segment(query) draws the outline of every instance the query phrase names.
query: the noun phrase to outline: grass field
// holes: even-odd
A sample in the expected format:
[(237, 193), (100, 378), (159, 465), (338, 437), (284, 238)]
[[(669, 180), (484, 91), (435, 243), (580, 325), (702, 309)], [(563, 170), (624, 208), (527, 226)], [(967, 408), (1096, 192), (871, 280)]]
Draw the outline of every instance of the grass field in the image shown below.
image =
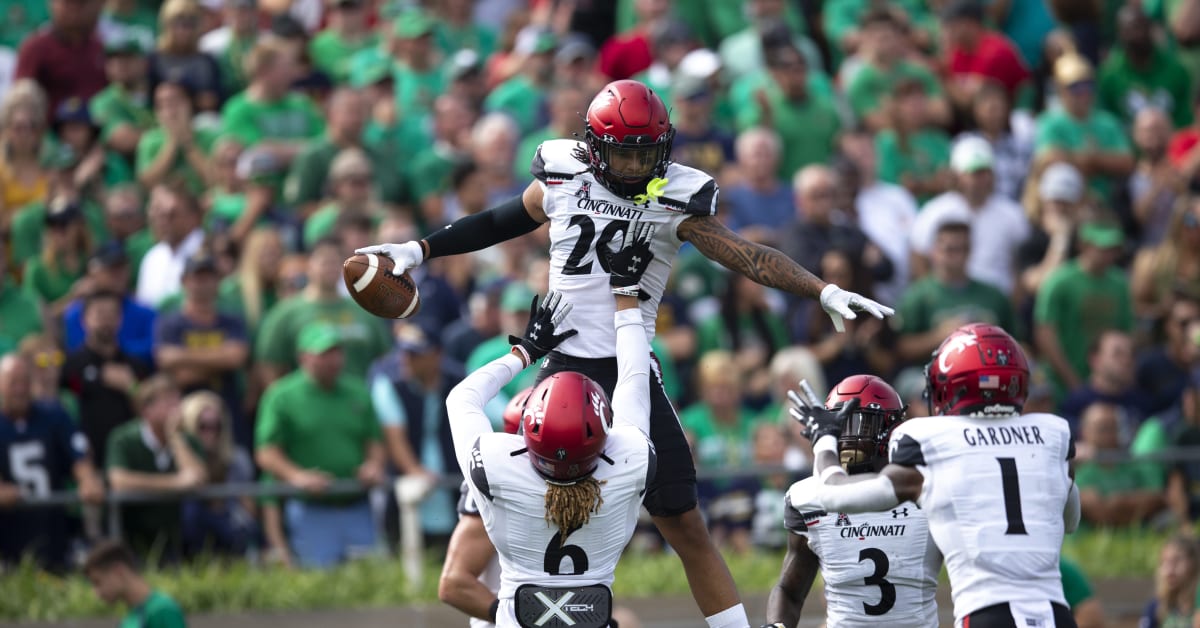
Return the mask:
[[(190, 613), (235, 613), (241, 611), (304, 610), (392, 606), (435, 600), (439, 565), (428, 564), (423, 588), (414, 595), (407, 594), (401, 567), (397, 560), (357, 561), (327, 572), (292, 571), (255, 567), (246, 563), (193, 565), (179, 570), (149, 574), (153, 583), (174, 595)], [(56, 578), (26, 566), (0, 577), (0, 621), (23, 620), (55, 621), (70, 618), (109, 616), (117, 611), (103, 606), (95, 597), (83, 577)], [(1163, 537), (1136, 531), (1092, 532), (1069, 537), (1063, 553), (1078, 562), (1092, 579), (1152, 576)], [(619, 563), (613, 592), (619, 597), (640, 597), (687, 594), (687, 582), (678, 561), (674, 556), (629, 554)], [(764, 592), (774, 584), (783, 554), (762, 553), (726, 558), (740, 590), (746, 593)]]

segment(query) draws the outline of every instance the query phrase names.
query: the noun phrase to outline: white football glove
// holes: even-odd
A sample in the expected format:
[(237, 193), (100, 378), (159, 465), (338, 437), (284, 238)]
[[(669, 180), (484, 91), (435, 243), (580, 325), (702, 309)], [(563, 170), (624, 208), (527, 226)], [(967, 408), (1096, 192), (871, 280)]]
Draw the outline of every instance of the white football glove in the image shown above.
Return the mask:
[(893, 315), (895, 310), (855, 293), (844, 290), (834, 284), (828, 284), (820, 294), (820, 304), (832, 320), (836, 331), (840, 333), (845, 331), (843, 318), (852, 320), (857, 318), (857, 311), (866, 312), (879, 319)]
[(410, 241), (398, 244), (387, 243), (365, 247), (355, 250), (356, 254), (366, 255), (370, 254), (383, 255), (392, 259), (394, 264), (391, 274), (399, 276), (421, 264), (424, 260), (424, 254), (421, 244), (416, 241)]

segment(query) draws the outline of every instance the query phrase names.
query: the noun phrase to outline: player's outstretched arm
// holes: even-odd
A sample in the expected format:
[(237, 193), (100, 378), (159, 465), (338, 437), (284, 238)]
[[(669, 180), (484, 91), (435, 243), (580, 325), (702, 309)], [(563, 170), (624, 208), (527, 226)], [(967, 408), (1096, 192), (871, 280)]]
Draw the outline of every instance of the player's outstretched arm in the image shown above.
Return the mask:
[(550, 292), (541, 304), (536, 294), (532, 300), (529, 321), (524, 335), (520, 338), (510, 336), (509, 340), (514, 345), (511, 352), (491, 362), (470, 374), (451, 391), (446, 400), (453, 443), (461, 468), (466, 469), (476, 439), (482, 434), (492, 432), (492, 427), (483, 410), (485, 404), (526, 367), (539, 360), (565, 340), (578, 332), (572, 329), (556, 334), (558, 325), (571, 309), (571, 305), (561, 303), (561, 293)]
[(680, 239), (692, 243), (702, 254), (726, 267), (747, 277), (760, 284), (800, 296), (817, 299), (833, 320), (837, 332), (845, 331), (842, 319), (854, 319), (860, 311), (881, 318), (894, 314), (894, 310), (865, 297), (825, 282), (776, 249), (749, 241), (729, 229), (713, 216), (693, 216), (681, 222), (676, 234)]
[(520, 197), (516, 197), (480, 213), (464, 217), (421, 240), (402, 243), (387, 243), (356, 249), (355, 254), (376, 254), (391, 257), (394, 263), (392, 274), (399, 275), (418, 266), (426, 259), (472, 252), (484, 249), (504, 241), (532, 232), (547, 220), (542, 207), (543, 191), (540, 182), (533, 181)]
[(788, 547), (783, 563), (779, 580), (768, 594), (766, 615), (768, 624), (762, 628), (790, 628), (798, 625), (804, 602), (819, 570), (819, 560), (808, 544), (807, 538), (797, 534), (789, 534)]
[(618, 366), (618, 380), (613, 393), (612, 402), (614, 421), (633, 425), (649, 437), (650, 394), (649, 387), (650, 365), (650, 348), (639, 303), (640, 279), (654, 257), (650, 247), (656, 228), (653, 224), (634, 223), (628, 228), (622, 248), (615, 253), (609, 254), (610, 284), (615, 300), (616, 354)]

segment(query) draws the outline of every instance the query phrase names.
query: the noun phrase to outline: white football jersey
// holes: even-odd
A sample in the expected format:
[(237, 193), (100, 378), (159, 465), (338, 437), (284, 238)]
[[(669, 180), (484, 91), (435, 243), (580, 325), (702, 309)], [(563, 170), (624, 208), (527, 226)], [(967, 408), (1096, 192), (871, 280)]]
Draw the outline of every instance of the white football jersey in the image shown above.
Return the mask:
[(1059, 416), (1041, 413), (1001, 418), (949, 416), (909, 419), (896, 428), (889, 444), (890, 462), (917, 468), (925, 478), (919, 502), (928, 516), (932, 535), (944, 556), (951, 583), (956, 623), (961, 624), (963, 616), (994, 604), (1032, 602), (1065, 604), (1059, 568), (1059, 556), (1064, 534), (1063, 514), (1072, 480), (1068, 475), (1068, 462), (1075, 454), (1067, 422)]
[(672, 163), (663, 178), (667, 182), (642, 204), (615, 195), (597, 181), (576, 154), (585, 144), (576, 140), (556, 139), (540, 144), (531, 166), (531, 173), (542, 185), (544, 193), (543, 208), (550, 222), (550, 289), (560, 292), (573, 307), (563, 325), (581, 332), (559, 345), (558, 351), (574, 357), (594, 358), (613, 357), (616, 345), (612, 319), (614, 304), (610, 297), (609, 276), (603, 256), (596, 255), (601, 248), (614, 252), (620, 248), (629, 223), (633, 221), (656, 224), (657, 228), (651, 247), (654, 259), (640, 281), (643, 292), (652, 298), (640, 303), (648, 339), (653, 339), (658, 305), (665, 290), (672, 266), (682, 243), (675, 233), (679, 224), (690, 216), (711, 216), (716, 214), (718, 188), (712, 177), (696, 169)]
[[(494, 555), (478, 578), (481, 583), (494, 593), (499, 589), (500, 569), (498, 557)], [(479, 511), (469, 491), (468, 484), (465, 480), (460, 489), (460, 499), (457, 508), (460, 518), (465, 516), (480, 517)], [(479, 618), (469, 617), (469, 625), (473, 628), (494, 628), (496, 624)]]
[(819, 478), (811, 477), (792, 485), (785, 498), (785, 525), (792, 532), (806, 537), (809, 547), (818, 558), (824, 583), (827, 608), (827, 627), (832, 628), (853, 628), (884, 625), (906, 628), (930, 628), (938, 626), (936, 595), (942, 557), (931, 537), (925, 511), (909, 501), (888, 511), (857, 514), (827, 513), (818, 500)]

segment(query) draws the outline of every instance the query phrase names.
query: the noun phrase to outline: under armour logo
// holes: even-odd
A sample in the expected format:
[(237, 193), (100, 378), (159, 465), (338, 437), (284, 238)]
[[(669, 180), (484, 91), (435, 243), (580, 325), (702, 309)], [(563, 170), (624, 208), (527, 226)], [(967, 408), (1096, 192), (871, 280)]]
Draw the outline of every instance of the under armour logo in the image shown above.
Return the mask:
[(845, 526), (853, 526), (848, 516), (844, 513), (839, 513), (834, 526), (840, 527)]
[(556, 457), (560, 460), (566, 460), (568, 453), (565, 448), (559, 448), (556, 452)]
[(538, 336), (538, 331), (539, 333), (542, 327), (539, 323), (535, 322), (533, 326), (533, 330), (530, 335), (530, 339), (537, 340)]
[(901, 516), (906, 517), (908, 516), (908, 511), (907, 506), (899, 509), (892, 509), (893, 519), (897, 518)]
[(635, 272), (643, 260), (639, 256), (635, 256), (631, 258), (631, 264), (627, 267), (628, 272)]
[(571, 626), (577, 623), (565, 610), (566, 605), (575, 595), (575, 591), (568, 591), (556, 601), (552, 600), (542, 591), (535, 593), (535, 597), (544, 604), (547, 610), (535, 621), (535, 626), (544, 626), (552, 619), (556, 618), (566, 625)]

